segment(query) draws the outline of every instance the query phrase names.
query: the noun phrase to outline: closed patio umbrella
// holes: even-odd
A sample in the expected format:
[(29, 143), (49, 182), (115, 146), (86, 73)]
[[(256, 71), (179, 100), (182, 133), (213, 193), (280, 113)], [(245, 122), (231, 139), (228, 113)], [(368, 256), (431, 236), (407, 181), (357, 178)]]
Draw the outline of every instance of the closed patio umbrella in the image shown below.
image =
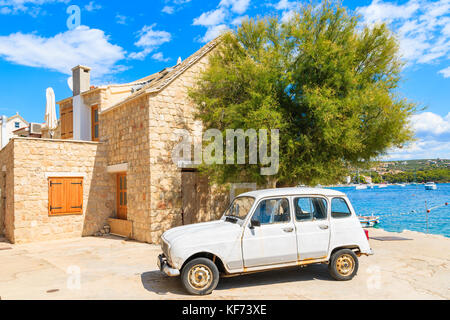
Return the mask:
[(53, 135), (58, 125), (56, 113), (55, 102), (55, 97), (53, 89), (51, 87), (46, 89), (46, 106), (45, 119), (45, 123), (49, 130), (51, 137), (53, 137)]

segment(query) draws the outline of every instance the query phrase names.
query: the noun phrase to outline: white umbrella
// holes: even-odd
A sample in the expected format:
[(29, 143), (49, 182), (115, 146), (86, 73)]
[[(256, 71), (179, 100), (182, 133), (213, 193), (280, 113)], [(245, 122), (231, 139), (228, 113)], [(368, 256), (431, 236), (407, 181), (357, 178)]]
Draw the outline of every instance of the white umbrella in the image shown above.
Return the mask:
[(55, 97), (53, 89), (51, 87), (46, 89), (46, 107), (45, 118), (45, 122), (49, 130), (51, 137), (53, 137), (53, 135), (58, 125), (56, 113), (55, 102)]

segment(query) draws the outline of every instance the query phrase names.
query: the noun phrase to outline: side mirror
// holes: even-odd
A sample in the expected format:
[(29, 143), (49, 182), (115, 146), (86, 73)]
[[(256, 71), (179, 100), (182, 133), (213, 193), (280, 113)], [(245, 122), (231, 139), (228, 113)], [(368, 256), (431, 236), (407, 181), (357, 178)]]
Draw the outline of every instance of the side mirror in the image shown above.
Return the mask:
[(255, 227), (260, 227), (261, 225), (260, 221), (256, 220), (251, 220), (250, 225), (250, 229), (253, 229)]

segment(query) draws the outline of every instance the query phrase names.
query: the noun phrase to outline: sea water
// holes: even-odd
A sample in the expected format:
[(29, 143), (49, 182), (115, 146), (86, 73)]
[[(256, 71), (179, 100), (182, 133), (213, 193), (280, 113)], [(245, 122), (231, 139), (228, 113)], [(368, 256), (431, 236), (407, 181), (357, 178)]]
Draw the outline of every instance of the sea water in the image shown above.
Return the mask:
[[(432, 210), (428, 214), (428, 232), (432, 234), (438, 234), (450, 237), (450, 184), (437, 184), (437, 190), (425, 190), (424, 185), (407, 185), (403, 187), (396, 185), (389, 185), (383, 189), (376, 186), (372, 189), (356, 190), (355, 187), (337, 187), (332, 189), (338, 190), (345, 193), (350, 200), (355, 210), (358, 215), (375, 215), (380, 217), (380, 223), (376, 226), (387, 231), (400, 232), (403, 230), (409, 230), (421, 232), (427, 232), (426, 213), (426, 207)], [(434, 210), (433, 207), (439, 207)], [(449, 205), (445, 205), (446, 201)]]

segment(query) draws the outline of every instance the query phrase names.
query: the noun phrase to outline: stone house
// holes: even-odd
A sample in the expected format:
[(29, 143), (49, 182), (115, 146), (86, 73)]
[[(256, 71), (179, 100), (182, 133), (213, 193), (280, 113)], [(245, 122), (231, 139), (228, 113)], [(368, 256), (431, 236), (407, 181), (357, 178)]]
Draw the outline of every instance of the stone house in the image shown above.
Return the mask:
[(60, 109), (60, 139), (14, 137), (0, 153), (0, 234), (4, 234), (9, 241), (17, 243), (92, 235), (102, 229), (107, 222), (111, 226), (111, 232), (144, 242), (157, 243), (161, 234), (169, 228), (184, 224), (214, 219), (221, 215), (229, 200), (226, 193), (211, 192), (207, 179), (199, 175), (196, 170), (173, 162), (171, 155), (174, 146), (180, 139), (175, 129), (187, 129), (196, 137), (202, 137), (202, 123), (194, 119), (195, 107), (188, 96), (188, 88), (194, 85), (198, 75), (208, 62), (208, 56), (218, 44), (218, 40), (213, 40), (185, 60), (172, 67), (131, 83), (95, 87), (90, 85), (90, 68), (83, 66), (73, 68), (73, 95), (58, 102)]

